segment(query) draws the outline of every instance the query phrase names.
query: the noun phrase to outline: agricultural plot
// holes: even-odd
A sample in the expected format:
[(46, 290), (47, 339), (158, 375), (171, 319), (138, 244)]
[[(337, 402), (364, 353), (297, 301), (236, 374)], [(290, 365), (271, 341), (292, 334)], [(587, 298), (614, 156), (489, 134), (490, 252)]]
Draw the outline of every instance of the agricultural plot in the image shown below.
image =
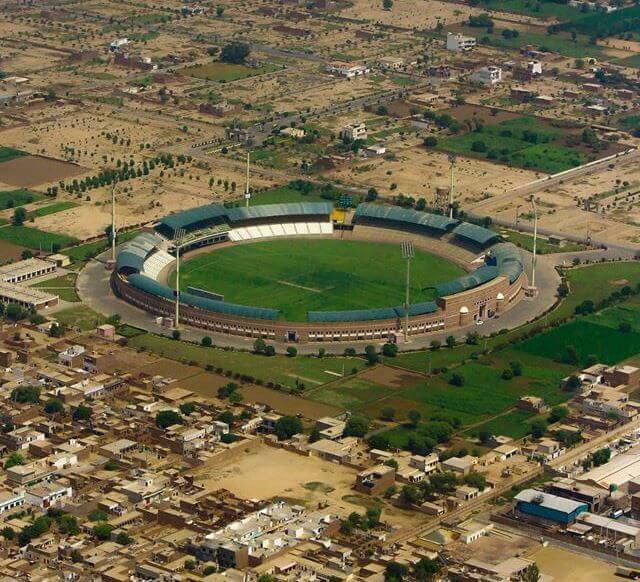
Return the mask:
[(20, 150), (13, 148), (4, 146), (0, 146), (0, 163), (6, 162), (15, 158), (27, 155), (26, 153)]
[(486, 431), (493, 435), (504, 435), (516, 439), (520, 439), (527, 435), (530, 431), (531, 422), (536, 416), (532, 413), (520, 410), (512, 410), (505, 414), (499, 415), (488, 421), (480, 425), (474, 427), (465, 433), (475, 437), (482, 431)]
[(43, 196), (25, 189), (16, 189), (18, 190), (0, 191), (0, 210), (4, 210), (20, 206), (41, 200)]
[(529, 0), (491, 0), (483, 2), (483, 6), (490, 10), (520, 14), (531, 16), (538, 18), (551, 18), (563, 21), (574, 19), (582, 15), (582, 13), (578, 8), (562, 3), (551, 0), (543, 0), (539, 2), (532, 2)]
[[(309, 310), (343, 310), (388, 307), (401, 303), (404, 296), (404, 280), (405, 266), (398, 247), (390, 244), (321, 239), (323, 240), (278, 240), (233, 246), (196, 256), (181, 267), (181, 282), (184, 288), (191, 286), (223, 294), (226, 301), (248, 305), (280, 309), (283, 318), (292, 321), (305, 321)], [(413, 302), (426, 301), (433, 298), (433, 285), (462, 275), (464, 270), (441, 257), (418, 251), (412, 263), (412, 285), (411, 294)], [(384, 268), (371, 270), (371, 265), (384, 265)]]
[(224, 82), (228, 82), (273, 72), (281, 68), (272, 64), (266, 64), (256, 67), (250, 67), (245, 65), (216, 62), (184, 68), (177, 73), (181, 75), (212, 81)]
[(145, 349), (174, 360), (190, 362), (200, 365), (229, 370), (267, 382), (279, 383), (290, 388), (295, 388), (296, 384), (303, 383), (309, 389), (340, 378), (343, 372), (358, 371), (365, 365), (361, 358), (335, 358), (301, 357), (291, 358), (279, 355), (271, 357), (253, 355), (247, 352), (209, 348), (183, 342), (179, 342), (163, 337), (150, 334), (143, 334), (131, 339), (129, 343), (131, 347)]
[(580, 151), (562, 145), (563, 131), (545, 124), (540, 120), (530, 117), (519, 117), (484, 126), (463, 135), (448, 137), (438, 141), (438, 147), (443, 150), (467, 156), (478, 157), (530, 169), (536, 169), (552, 174), (580, 165), (586, 161), (584, 156)]
[(618, 10), (608, 13), (592, 13), (562, 25), (562, 28), (576, 31), (583, 34), (603, 38), (610, 36), (629, 32), (638, 33), (640, 30), (640, 6), (636, 5)]
[(312, 400), (326, 404), (333, 405), (352, 411), (357, 411), (362, 409), (366, 405), (374, 401), (379, 400), (393, 392), (393, 389), (372, 382), (359, 377), (355, 378), (350, 378), (344, 381), (326, 386), (320, 387), (305, 395)]
[(78, 204), (74, 202), (70, 201), (63, 201), (39, 207), (29, 212), (27, 215), (29, 219), (32, 218), (42, 217), (46, 216), (67, 210), (78, 206)]
[(7, 226), (0, 228), (0, 240), (19, 245), (36, 250), (44, 250), (51, 251), (75, 244), (79, 241), (73, 237), (62, 234), (46, 232), (35, 228), (23, 226)]

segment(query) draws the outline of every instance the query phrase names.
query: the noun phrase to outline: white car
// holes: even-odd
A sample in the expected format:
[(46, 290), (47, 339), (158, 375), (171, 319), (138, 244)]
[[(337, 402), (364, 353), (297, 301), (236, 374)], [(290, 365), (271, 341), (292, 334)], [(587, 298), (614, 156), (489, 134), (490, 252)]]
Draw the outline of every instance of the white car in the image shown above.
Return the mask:
[(479, 326), (483, 325), (484, 323), (484, 321), (482, 320), (476, 320), (476, 325)]

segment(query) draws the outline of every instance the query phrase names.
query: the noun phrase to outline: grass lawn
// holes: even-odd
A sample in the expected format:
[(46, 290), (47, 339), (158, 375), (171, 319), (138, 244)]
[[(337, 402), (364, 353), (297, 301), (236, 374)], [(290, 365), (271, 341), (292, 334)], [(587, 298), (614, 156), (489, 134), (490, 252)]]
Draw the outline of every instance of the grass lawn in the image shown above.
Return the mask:
[(522, 438), (528, 434), (530, 430), (530, 424), (535, 415), (532, 413), (520, 410), (512, 410), (503, 415), (497, 416), (481, 425), (474, 427), (468, 431), (468, 434), (475, 437), (482, 431), (487, 431), (493, 435), (503, 435), (518, 439)]
[(77, 243), (77, 239), (68, 235), (46, 232), (33, 227), (21, 226), (7, 226), (0, 228), (0, 240), (4, 240), (11, 243), (33, 249), (52, 250), (56, 244), (59, 248), (70, 246)]
[(312, 192), (306, 195), (300, 191), (289, 186), (285, 185), (259, 193), (253, 194), (251, 201), (254, 204), (272, 204), (298, 202), (323, 202), (325, 201), (318, 192)]
[(59, 322), (70, 327), (77, 327), (83, 331), (87, 331), (93, 329), (104, 322), (104, 318), (99, 314), (84, 305), (79, 305), (56, 312), (53, 316)]
[(75, 290), (75, 285), (77, 274), (75, 273), (68, 273), (68, 274), (36, 283), (32, 286), (34, 287), (48, 291), (59, 296), (62, 300), (72, 302), (78, 302), (80, 300)]
[(251, 67), (244, 65), (218, 62), (214, 62), (209, 64), (187, 67), (177, 72), (181, 75), (213, 81), (227, 82), (272, 72), (279, 70), (281, 68), (269, 63), (256, 67)]
[(367, 404), (380, 399), (392, 393), (393, 389), (388, 387), (382, 386), (361, 378), (355, 377), (324, 387), (318, 387), (304, 396), (318, 402), (341, 407), (351, 411), (355, 411), (360, 409)]
[(564, 134), (561, 129), (544, 125), (539, 119), (524, 116), (484, 126), (481, 130), (444, 138), (438, 141), (438, 148), (463, 155), (499, 161), (511, 165), (540, 170), (551, 174), (566, 170), (584, 163), (585, 159), (582, 153), (559, 143)]
[[(199, 255), (181, 266), (181, 282), (185, 290), (189, 285), (225, 295), (225, 301), (248, 305), (280, 309), (284, 318), (291, 321), (305, 321), (309, 310), (344, 310), (394, 306), (400, 304), (404, 295), (405, 264), (397, 245), (356, 241), (302, 240), (277, 240), (234, 246)], [(450, 280), (465, 273), (460, 267), (435, 255), (417, 251), (412, 264), (412, 283), (411, 296), (414, 303), (430, 300), (433, 296), (432, 286), (439, 282)], [(372, 264), (384, 267), (372, 270)]]
[(78, 206), (78, 204), (74, 202), (70, 201), (63, 201), (43, 206), (28, 212), (28, 218), (42, 217), (64, 211)]
[[(586, 250), (587, 246), (577, 243), (568, 242), (561, 246), (549, 243), (548, 239), (539, 236), (537, 242), (537, 254), (551, 254), (561, 252), (572, 252)], [(533, 250), (533, 235), (509, 229), (500, 229), (500, 233), (506, 236), (508, 240), (519, 247), (532, 252)]]
[(8, 161), (15, 158), (23, 156), (28, 155), (27, 153), (17, 149), (9, 147), (4, 146), (0, 146), (0, 163)]
[(252, 376), (265, 382), (279, 383), (290, 388), (294, 388), (297, 380), (305, 384), (308, 390), (338, 378), (344, 368), (347, 373), (353, 369), (360, 370), (364, 365), (364, 360), (359, 358), (307, 357), (300, 357), (291, 358), (281, 355), (271, 357), (259, 356), (246, 352), (204, 347), (150, 334), (143, 334), (130, 339), (129, 345), (135, 348), (143, 348), (165, 357), (181, 361), (192, 362), (202, 366), (210, 365), (214, 367)]
[(0, 210), (3, 210), (24, 205), (33, 202), (39, 201), (43, 197), (35, 192), (32, 192), (26, 189), (15, 189), (17, 190), (5, 191), (0, 191)]

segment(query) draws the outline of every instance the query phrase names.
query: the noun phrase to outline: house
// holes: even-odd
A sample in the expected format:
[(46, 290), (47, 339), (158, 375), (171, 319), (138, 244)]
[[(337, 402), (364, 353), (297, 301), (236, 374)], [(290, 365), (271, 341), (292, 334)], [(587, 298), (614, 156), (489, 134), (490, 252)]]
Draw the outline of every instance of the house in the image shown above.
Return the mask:
[(494, 86), (498, 84), (502, 81), (502, 70), (500, 67), (492, 66), (485, 66), (474, 72), (471, 76), (471, 80), (486, 86)]
[(555, 98), (551, 96), (547, 95), (539, 95), (534, 98), (534, 104), (543, 107), (549, 107), (555, 105)]
[(328, 461), (341, 463), (350, 461), (352, 451), (358, 441), (353, 437), (348, 437), (338, 440), (332, 440), (323, 438), (309, 445), (309, 450), (314, 454)]
[(516, 446), (508, 444), (497, 446), (492, 452), (497, 456), (498, 460), (502, 462), (507, 460), (511, 458), (519, 453), (519, 448)]
[(223, 117), (229, 113), (235, 111), (236, 106), (225, 101), (221, 101), (221, 102), (213, 104), (214, 103), (201, 103), (198, 110), (202, 113), (213, 115), (217, 117)]
[(439, 461), (438, 455), (436, 453), (432, 453), (426, 456), (416, 455), (411, 456), (410, 460), (409, 465), (418, 469), (426, 474), (433, 472), (437, 468)]
[(384, 70), (391, 71), (399, 71), (403, 69), (405, 65), (404, 59), (399, 57), (382, 57), (378, 62), (379, 67)]
[(368, 157), (383, 156), (386, 152), (386, 147), (380, 144), (375, 144), (365, 148), (365, 153)]
[(628, 365), (606, 367), (602, 372), (602, 377), (603, 383), (613, 387), (624, 385), (632, 388), (640, 385), (640, 368)]
[(280, 134), (297, 139), (303, 138), (305, 135), (305, 130), (301, 128), (287, 127), (280, 130)]
[(324, 439), (336, 439), (342, 437), (346, 424), (344, 421), (331, 417), (322, 417), (316, 421), (316, 428), (318, 429), (320, 437)]
[(341, 130), (340, 135), (341, 138), (346, 141), (351, 142), (358, 140), (367, 140), (367, 130), (365, 122), (355, 122), (351, 124), (346, 126)]
[(362, 493), (374, 496), (380, 495), (387, 491), (388, 488), (394, 485), (395, 481), (395, 468), (384, 465), (376, 465), (357, 474), (356, 478), (356, 482), (354, 486), (355, 490)]
[(57, 481), (49, 483), (43, 483), (27, 488), (25, 492), (25, 503), (42, 508), (47, 508), (55, 505), (59, 503), (63, 503), (66, 498), (72, 497), (72, 487), (61, 481)]
[(370, 72), (370, 68), (366, 65), (362, 64), (363, 65), (339, 62), (335, 62), (329, 65), (328, 65), (326, 70), (331, 74), (338, 75), (343, 77), (350, 78), (367, 74)]
[(128, 38), (120, 38), (115, 40), (110, 43), (109, 48), (109, 52), (115, 52), (120, 51), (128, 47), (129, 43)]
[(521, 410), (538, 414), (542, 414), (548, 412), (549, 408), (542, 398), (533, 396), (524, 396), (519, 399), (517, 404), (517, 408)]
[(466, 502), (475, 499), (479, 496), (480, 491), (475, 487), (467, 485), (462, 485), (455, 488), (455, 496), (460, 500)]
[(482, 537), (488, 535), (493, 530), (494, 526), (492, 523), (485, 524), (471, 519), (459, 523), (455, 529), (460, 535), (460, 540), (465, 544), (470, 544)]
[(463, 475), (463, 476), (469, 474), (478, 461), (477, 458), (470, 455), (467, 455), (463, 457), (452, 457), (446, 460), (441, 463), (443, 470)]
[(455, 34), (448, 31), (446, 42), (446, 49), (455, 52), (467, 52), (472, 50), (477, 44), (475, 37), (465, 36), (460, 33)]

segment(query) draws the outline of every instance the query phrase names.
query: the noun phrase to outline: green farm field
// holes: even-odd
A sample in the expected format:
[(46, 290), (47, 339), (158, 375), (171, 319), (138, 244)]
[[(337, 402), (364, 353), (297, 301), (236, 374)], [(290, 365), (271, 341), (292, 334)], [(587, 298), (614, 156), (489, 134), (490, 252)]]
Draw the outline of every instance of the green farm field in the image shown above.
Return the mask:
[(62, 201), (39, 207), (27, 213), (27, 217), (32, 218), (43, 217), (70, 209), (78, 206), (78, 204), (74, 202), (70, 201)]
[(78, 242), (74, 237), (62, 234), (46, 232), (35, 228), (24, 226), (9, 226), (0, 228), (0, 239), (5, 241), (32, 249), (52, 250), (56, 245), (60, 248), (72, 245)]
[(212, 81), (227, 82), (276, 71), (280, 68), (270, 64), (266, 64), (258, 67), (250, 67), (243, 65), (218, 62), (185, 68), (177, 72), (181, 75)]
[(26, 153), (20, 150), (13, 148), (4, 146), (0, 146), (0, 163), (8, 161), (12, 159), (26, 155)]
[(553, 18), (561, 21), (572, 20), (582, 15), (580, 9), (572, 6), (551, 0), (543, 0), (540, 2), (532, 2), (529, 0), (490, 0), (482, 4), (488, 8), (486, 9), (519, 14), (524, 14), (538, 18)]
[(0, 191), (0, 210), (3, 210), (20, 206), (41, 200), (43, 196), (25, 189), (15, 189), (17, 190)]
[[(223, 294), (226, 301), (247, 305), (280, 309), (284, 318), (290, 321), (305, 321), (309, 310), (344, 310), (388, 307), (401, 304), (404, 296), (405, 265), (398, 246), (381, 243), (321, 239), (279, 240), (232, 246), (210, 253), (198, 255), (181, 266), (181, 287), (191, 286)], [(433, 296), (432, 286), (465, 274), (460, 267), (440, 257), (417, 251), (412, 264), (412, 280), (411, 297), (413, 303), (430, 300)]]
[(561, 143), (565, 133), (560, 129), (545, 125), (538, 119), (531, 117), (521, 117), (484, 126), (480, 131), (476, 130), (465, 134), (446, 138), (439, 141), (437, 147), (443, 150), (463, 155), (495, 160), (511, 165), (540, 170), (551, 174), (563, 171), (579, 165), (586, 161), (584, 155), (575, 149), (567, 147)]

